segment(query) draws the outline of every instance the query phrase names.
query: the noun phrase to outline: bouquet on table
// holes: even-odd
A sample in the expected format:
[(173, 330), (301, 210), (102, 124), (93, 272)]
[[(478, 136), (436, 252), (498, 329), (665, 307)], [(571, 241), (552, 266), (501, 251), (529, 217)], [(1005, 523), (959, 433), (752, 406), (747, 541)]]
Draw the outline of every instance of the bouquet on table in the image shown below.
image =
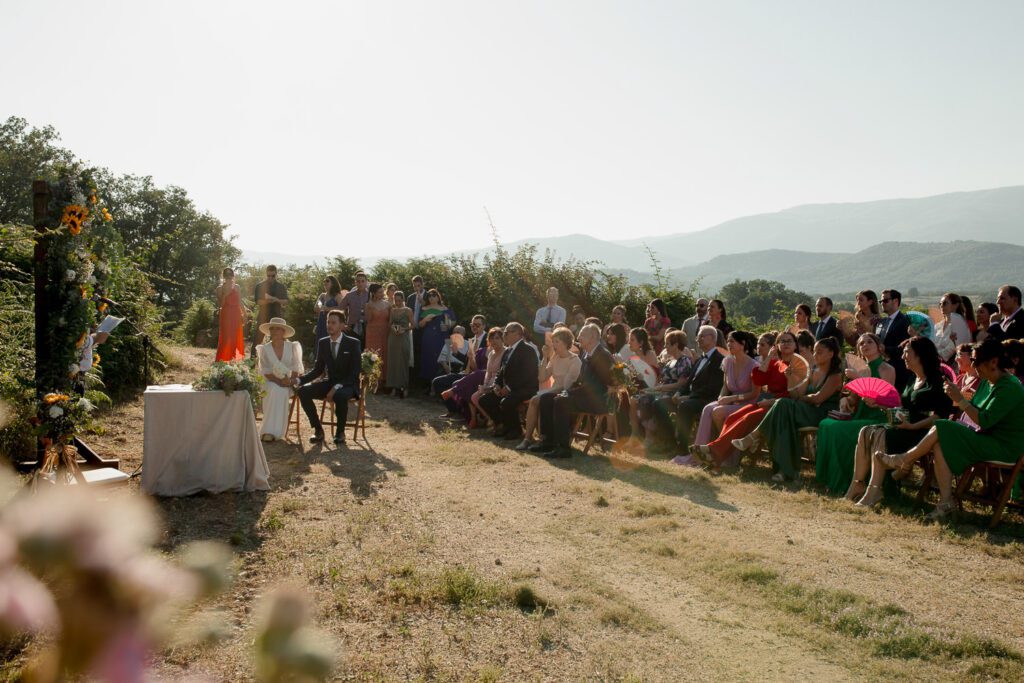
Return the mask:
[(193, 389), (197, 391), (222, 391), (228, 395), (236, 391), (247, 391), (254, 408), (262, 392), (263, 378), (257, 371), (253, 361), (246, 360), (231, 362), (216, 362), (198, 379), (193, 384)]

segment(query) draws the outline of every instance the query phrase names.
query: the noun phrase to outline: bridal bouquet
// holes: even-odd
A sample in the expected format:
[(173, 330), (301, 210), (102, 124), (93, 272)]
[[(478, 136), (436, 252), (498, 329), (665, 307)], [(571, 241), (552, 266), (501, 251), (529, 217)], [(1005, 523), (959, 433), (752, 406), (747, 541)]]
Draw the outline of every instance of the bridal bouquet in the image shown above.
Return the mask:
[(234, 362), (216, 362), (198, 379), (193, 383), (193, 389), (197, 391), (222, 391), (228, 395), (236, 391), (245, 391), (249, 393), (250, 399), (254, 407), (262, 392), (263, 377), (256, 371), (255, 364), (250, 361), (238, 361)]
[(382, 372), (382, 361), (379, 355), (373, 350), (365, 350), (361, 356), (361, 371), (366, 378), (368, 386), (373, 387), (378, 383)]

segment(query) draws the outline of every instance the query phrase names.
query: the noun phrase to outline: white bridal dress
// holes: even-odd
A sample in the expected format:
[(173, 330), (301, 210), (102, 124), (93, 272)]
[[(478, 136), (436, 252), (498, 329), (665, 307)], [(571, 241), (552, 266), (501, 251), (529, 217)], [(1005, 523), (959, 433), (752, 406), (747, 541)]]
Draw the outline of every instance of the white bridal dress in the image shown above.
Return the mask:
[[(266, 393), (262, 401), (263, 417), (259, 435), (269, 434), (278, 439), (283, 438), (286, 430), (291, 397), (293, 393), (292, 389), (280, 386), (268, 380), (264, 386)], [(295, 341), (285, 341), (281, 359), (277, 357), (270, 341), (257, 347), (257, 354), (260, 375), (273, 375), (283, 379), (295, 372), (303, 373), (301, 344)]]

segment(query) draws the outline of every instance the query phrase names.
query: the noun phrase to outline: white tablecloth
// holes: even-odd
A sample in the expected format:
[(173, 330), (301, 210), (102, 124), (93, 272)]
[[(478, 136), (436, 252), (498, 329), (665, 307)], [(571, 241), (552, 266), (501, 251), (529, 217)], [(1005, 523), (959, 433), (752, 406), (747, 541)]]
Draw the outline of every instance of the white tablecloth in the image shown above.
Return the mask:
[(195, 391), (188, 385), (148, 386), (144, 396), (144, 447), (142, 486), (147, 493), (164, 496), (183, 496), (205, 491), (211, 492), (269, 490), (269, 469), (259, 436), (248, 394), (238, 390), (229, 396), (219, 391)]

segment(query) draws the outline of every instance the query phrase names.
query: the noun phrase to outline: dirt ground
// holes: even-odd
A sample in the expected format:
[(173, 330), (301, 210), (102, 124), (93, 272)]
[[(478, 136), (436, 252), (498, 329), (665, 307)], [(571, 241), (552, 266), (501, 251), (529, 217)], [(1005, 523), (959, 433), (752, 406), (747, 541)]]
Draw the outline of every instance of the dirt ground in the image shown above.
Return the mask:
[[(249, 680), (253, 604), (270, 586), (287, 581), (301, 586), (315, 604), (317, 624), (339, 641), (337, 680), (567, 681), (960, 680), (1024, 680), (1024, 524), (1012, 513), (994, 534), (986, 531), (987, 516), (978, 510), (949, 525), (927, 526), (911, 504), (865, 513), (820, 492), (806, 475), (803, 486), (774, 487), (765, 468), (753, 467), (739, 475), (713, 476), (667, 463), (598, 452), (552, 463), (437, 418), (442, 407), (428, 399), (371, 396), (367, 440), (341, 448), (305, 444), (311, 430), (303, 423), (302, 438), (267, 445), (272, 487), (269, 493), (205, 495), (156, 501), (166, 521), (165, 551), (197, 538), (230, 543), (240, 557), (240, 578), (215, 606), (228, 611), (233, 628), (220, 645), (167, 650), (157, 666), (160, 674), (201, 673), (221, 681)], [(96, 441), (101, 452), (120, 455), (123, 469), (131, 472), (142, 462), (142, 400), (114, 410)], [(211, 351), (175, 349), (179, 362), (162, 381), (189, 382), (213, 359)]]

